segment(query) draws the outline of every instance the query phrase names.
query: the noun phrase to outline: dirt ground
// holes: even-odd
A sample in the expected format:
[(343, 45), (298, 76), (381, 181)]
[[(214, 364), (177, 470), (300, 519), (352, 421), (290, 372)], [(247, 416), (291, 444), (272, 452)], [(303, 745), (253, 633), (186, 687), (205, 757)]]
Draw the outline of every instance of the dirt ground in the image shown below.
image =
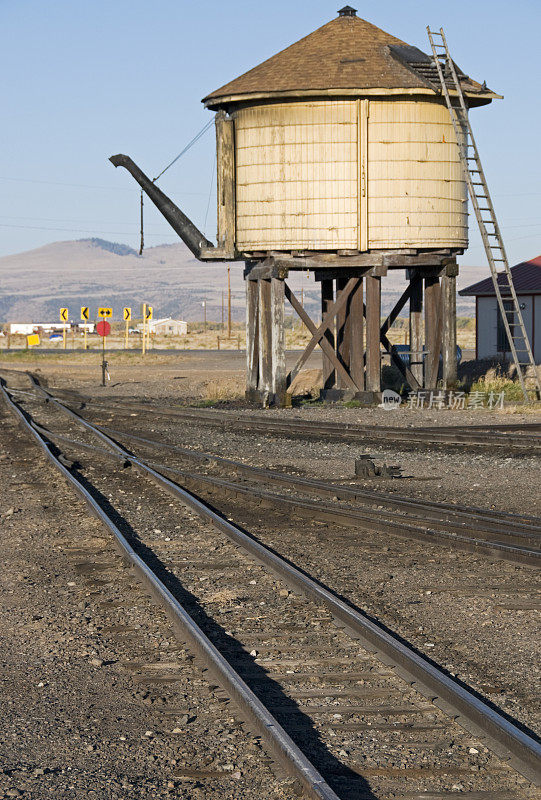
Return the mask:
[(3, 714), (0, 735), (0, 797), (124, 800), (130, 798), (237, 799), (255, 797), (293, 800), (287, 781), (275, 778), (257, 741), (247, 735), (232, 712), (223, 714), (223, 700), (194, 665), (192, 656), (174, 638), (169, 624), (122, 565), (106, 533), (19, 428), (2, 403), (0, 407), (0, 481), (3, 488), (0, 520), (2, 564), (0, 583), (0, 612), (3, 622), (0, 631), (0, 705)]
[[(174, 641), (165, 618), (157, 626), (155, 609), (127, 573), (121, 585), (108, 574), (119, 561), (100, 528), (60, 480), (36, 457), (37, 449), (22, 436), (3, 406), (0, 410), (0, 479), (4, 488), (0, 512), (3, 569), (0, 599), (5, 624), (0, 631), (1, 666), (0, 705), (5, 710), (1, 734), (0, 797), (119, 798), (290, 798), (290, 788), (275, 777), (231, 714), (218, 726), (211, 710), (221, 701), (204, 679), (194, 680), (190, 655)], [(326, 524), (316, 531), (277, 515), (274, 522), (245, 510), (247, 527), (296, 561), (303, 559), (312, 573), (405, 636), (441, 664), (528, 725), (537, 724), (539, 587), (533, 570), (469, 555), (441, 554), (436, 548), (373, 539), (357, 542)], [(398, 480), (368, 480), (359, 484), (396, 494), (535, 515), (541, 511), (539, 460), (484, 454), (400, 451), (397, 447), (299, 441), (236, 433), (133, 415), (133, 419), (96, 411), (94, 419), (140, 430), (173, 443), (243, 459), (249, 463), (327, 479), (350, 481), (356, 456), (371, 454), (377, 463), (400, 464), (404, 477)], [(102, 388), (98, 355), (84, 359), (2, 361), (0, 366), (36, 371), (51, 387), (74, 389), (92, 397), (147, 400), (165, 404), (235, 400), (243, 391), (244, 353), (207, 351), (149, 357), (145, 364), (111, 358), (110, 381)], [(252, 413), (399, 427), (541, 422), (541, 413), (351, 408), (323, 405)], [(145, 691), (129, 664), (167, 664), (173, 661), (180, 680), (180, 705), (165, 689)], [(303, 379), (307, 391), (317, 384), (321, 359), (314, 354)], [(159, 708), (175, 703), (177, 717), (165, 719)], [(120, 600), (129, 596), (133, 611), (123, 612)], [(243, 511), (232, 502), (230, 515)]]

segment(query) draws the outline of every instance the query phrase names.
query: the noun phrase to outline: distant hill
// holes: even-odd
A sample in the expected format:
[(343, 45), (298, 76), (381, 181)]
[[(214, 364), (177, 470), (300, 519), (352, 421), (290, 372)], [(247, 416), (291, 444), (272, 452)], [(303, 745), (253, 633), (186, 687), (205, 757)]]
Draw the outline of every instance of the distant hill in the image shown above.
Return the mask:
[[(17, 321), (55, 321), (61, 306), (68, 306), (71, 319), (78, 320), (80, 305), (89, 305), (92, 319), (99, 305), (113, 306), (115, 319), (120, 319), (122, 306), (132, 306), (134, 315), (138, 315), (141, 302), (147, 302), (155, 307), (155, 316), (171, 316), (193, 321), (203, 319), (202, 303), (206, 299), (208, 320), (221, 320), (222, 293), (227, 291), (227, 265), (199, 263), (182, 242), (147, 248), (140, 257), (132, 247), (96, 238), (52, 243), (36, 249), (0, 258), (0, 322)], [(290, 283), (294, 291), (299, 292), (303, 284), (306, 309), (315, 318), (319, 313), (318, 287), (301, 273), (291, 274)], [(398, 269), (382, 281), (382, 304), (384, 313), (389, 311), (404, 287), (404, 272)], [(232, 263), (231, 276), (234, 320), (242, 320), (244, 315), (243, 263)], [(459, 282), (460, 288), (486, 276), (488, 269), (462, 267)], [(474, 314), (472, 298), (458, 298), (458, 314)]]

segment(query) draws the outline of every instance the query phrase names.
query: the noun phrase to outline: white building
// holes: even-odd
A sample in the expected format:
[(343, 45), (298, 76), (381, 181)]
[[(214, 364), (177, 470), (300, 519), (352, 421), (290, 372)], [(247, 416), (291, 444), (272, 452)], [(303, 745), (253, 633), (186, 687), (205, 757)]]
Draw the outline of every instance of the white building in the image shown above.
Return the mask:
[(38, 325), (34, 323), (9, 323), (9, 331), (11, 335), (29, 335), (37, 331)]
[[(73, 323), (52, 322), (54, 323), (9, 323), (9, 331), (11, 335), (28, 335), (41, 332), (46, 333), (54, 331), (71, 330)], [(92, 333), (95, 328), (95, 323), (75, 323), (76, 329), (82, 332), (86, 327), (87, 333)]]
[[(510, 351), (504, 326), (498, 306), (492, 278), (489, 277), (460, 291), (460, 296), (476, 296), (476, 359), (495, 358), (510, 358)], [(536, 363), (541, 364), (541, 255), (531, 261), (523, 262), (511, 268), (512, 277), (526, 330)], [(502, 280), (502, 299), (509, 309), (513, 309), (511, 300), (506, 300), (505, 284)]]
[(149, 331), (151, 334), (160, 335), (172, 335), (181, 336), (187, 334), (187, 322), (170, 318), (163, 318), (161, 319), (153, 320), (148, 323)]

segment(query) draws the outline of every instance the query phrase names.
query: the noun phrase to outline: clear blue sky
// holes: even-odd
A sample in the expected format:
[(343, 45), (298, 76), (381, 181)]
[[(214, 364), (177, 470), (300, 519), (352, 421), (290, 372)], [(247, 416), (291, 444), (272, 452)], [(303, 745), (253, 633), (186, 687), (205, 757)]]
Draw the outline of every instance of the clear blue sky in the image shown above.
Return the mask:
[[(249, 2), (187, 2), (180, 0), (0, 0), (2, 32), (1, 67), (2, 117), (0, 159), (0, 255), (22, 251), (53, 241), (97, 236), (138, 246), (138, 187), (124, 170), (115, 170), (106, 158), (113, 153), (126, 152), (153, 178), (211, 118), (200, 102), (204, 95), (329, 21), (345, 0)], [(389, 0), (380, 3), (358, 4), (358, 15), (412, 44), (427, 50), (425, 26), (444, 27), (454, 58), (464, 71), (506, 96), (504, 100), (473, 111), (471, 116), (512, 263), (541, 254), (541, 185), (539, 76), (539, 35), (541, 15), (540, 0), (491, 0), (419, 1)], [(213, 129), (168, 173), (160, 184), (212, 238), (215, 231), (214, 189), (210, 193), (214, 153)], [(147, 203), (147, 245), (176, 241), (175, 234)], [(470, 248), (461, 261), (468, 264), (485, 264), (479, 237), (472, 224)]]

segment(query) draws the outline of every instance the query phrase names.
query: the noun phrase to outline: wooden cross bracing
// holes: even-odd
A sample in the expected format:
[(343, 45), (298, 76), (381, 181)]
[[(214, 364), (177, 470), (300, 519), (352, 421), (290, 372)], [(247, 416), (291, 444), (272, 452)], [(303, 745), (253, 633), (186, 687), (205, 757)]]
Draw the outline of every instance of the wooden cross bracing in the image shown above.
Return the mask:
[[(411, 270), (407, 286), (385, 320), (381, 321), (381, 276), (372, 272), (345, 276), (320, 274), (322, 304), (322, 316), (319, 325), (312, 320), (282, 275), (274, 275), (264, 266), (256, 272), (253, 268), (246, 282), (247, 311), (246, 316), (247, 330), (247, 397), (268, 404), (289, 405), (295, 380), (317, 346), (321, 347), (323, 359), (323, 397), (337, 399), (345, 393), (368, 402), (376, 400), (381, 390), (381, 345), (390, 356), (392, 364), (401, 372), (405, 382), (411, 389), (436, 388), (441, 362), (444, 387), (451, 388), (456, 380), (456, 321), (447, 317), (455, 314), (455, 271), (444, 272), (442, 267), (422, 270)], [(290, 371), (286, 370), (284, 303), (286, 298), (311, 335), (308, 343)], [(387, 334), (409, 301), (410, 359), (403, 358), (398, 348), (390, 342)]]
[(289, 391), (295, 378), (315, 348), (319, 344), (325, 355), (335, 368), (339, 376), (346, 386), (356, 392), (362, 391), (352, 377), (336, 353), (331, 343), (325, 336), (327, 332), (334, 324), (335, 319), (339, 313), (346, 305), (348, 299), (359, 286), (361, 280), (357, 278), (350, 278), (345, 286), (338, 294), (337, 298), (329, 307), (318, 327), (312, 321), (287, 284), (285, 286), (285, 295), (288, 300), (312, 335), (311, 339), (300, 358), (287, 376), (286, 384)]

